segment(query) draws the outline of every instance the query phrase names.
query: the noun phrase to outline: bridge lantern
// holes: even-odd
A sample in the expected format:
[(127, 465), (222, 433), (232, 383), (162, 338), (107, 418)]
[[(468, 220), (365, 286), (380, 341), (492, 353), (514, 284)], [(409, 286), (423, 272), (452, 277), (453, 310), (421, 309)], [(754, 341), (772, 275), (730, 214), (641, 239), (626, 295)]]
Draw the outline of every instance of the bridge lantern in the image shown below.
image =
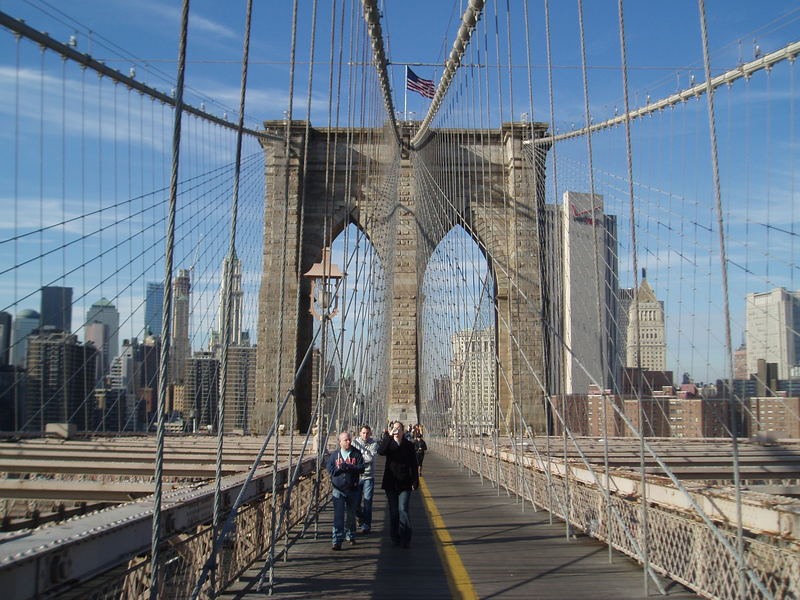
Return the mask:
[(319, 320), (335, 316), (338, 312), (338, 282), (345, 276), (336, 264), (332, 264), (330, 258), (330, 247), (322, 249), (322, 261), (315, 264), (303, 275), (311, 280), (310, 301), (310, 313)]

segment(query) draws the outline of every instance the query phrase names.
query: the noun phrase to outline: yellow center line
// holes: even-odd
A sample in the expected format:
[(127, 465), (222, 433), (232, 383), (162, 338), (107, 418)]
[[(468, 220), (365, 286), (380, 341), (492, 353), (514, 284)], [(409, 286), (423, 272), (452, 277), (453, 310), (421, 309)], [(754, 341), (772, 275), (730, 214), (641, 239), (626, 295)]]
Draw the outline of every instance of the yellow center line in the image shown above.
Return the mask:
[(479, 598), (474, 589), (467, 571), (456, 549), (451, 536), (423, 478), (421, 478), (419, 487), (422, 494), (423, 502), (434, 534), (437, 550), (445, 568), (448, 582), (453, 598), (464, 600), (475, 600)]

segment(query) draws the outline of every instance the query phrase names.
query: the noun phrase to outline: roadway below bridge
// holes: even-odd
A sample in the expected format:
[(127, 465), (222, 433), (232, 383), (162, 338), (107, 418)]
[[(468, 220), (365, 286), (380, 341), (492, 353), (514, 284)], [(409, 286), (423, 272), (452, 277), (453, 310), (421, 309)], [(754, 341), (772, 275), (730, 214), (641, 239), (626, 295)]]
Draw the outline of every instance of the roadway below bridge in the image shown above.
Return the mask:
[[(277, 561), (273, 598), (339, 597), (352, 599), (441, 598), (631, 599), (644, 597), (643, 568), (623, 554), (614, 553), (610, 562), (607, 545), (575, 532), (567, 539), (565, 524), (555, 518), (551, 524), (547, 512), (533, 510), (528, 503), (524, 507), (503, 490), (499, 491), (488, 483), (431, 452), (426, 458), (423, 488), (413, 495), (411, 505), (414, 533), (410, 549), (393, 547), (388, 535), (388, 517), (383, 492), (376, 488), (372, 534), (359, 536), (354, 547), (346, 544), (343, 552), (332, 552), (330, 542), (332, 511), (330, 504), (321, 512), (317, 540), (311, 531), (290, 549), (287, 562)], [(257, 588), (263, 561), (258, 561), (219, 598), (245, 600), (264, 598)], [(697, 598), (680, 585), (661, 579), (669, 598)], [(378, 489), (383, 466), (378, 467)], [(650, 592), (656, 592), (651, 580)]]
[[(156, 449), (156, 440), (154, 435), (121, 435), (117, 436), (91, 436), (67, 440), (51, 437), (9, 438), (0, 443), (0, 531), (10, 531), (33, 527), (148, 496), (153, 493)], [(213, 480), (216, 473), (217, 439), (210, 435), (171, 435), (166, 437), (164, 455), (164, 487), (168, 491)], [(262, 442), (261, 437), (228, 435), (225, 439), (222, 469), (223, 477), (245, 472), (250, 468)], [(279, 461), (286, 460), (291, 452), (298, 456), (303, 446), (303, 438), (297, 435), (293, 441), (281, 435), (278, 454)], [(274, 446), (270, 444), (260, 464), (263, 468), (271, 464), (274, 454)]]
[[(520, 454), (530, 457), (540, 456), (547, 460), (547, 449), (552, 460), (561, 461), (565, 455), (568, 461), (577, 465), (583, 464), (584, 457), (591, 465), (602, 468), (607, 458), (610, 469), (625, 469), (638, 473), (642, 460), (639, 440), (632, 438), (609, 438), (607, 452), (602, 439), (577, 437), (580, 452), (569, 439), (565, 445), (560, 437), (513, 440), (500, 436), (499, 449), (508, 454)], [(730, 438), (647, 438), (648, 444), (678, 479), (709, 482), (714, 485), (729, 485), (733, 482), (734, 471)], [(793, 496), (794, 487), (782, 483), (786, 480), (800, 480), (800, 440), (789, 440), (768, 444), (758, 443), (748, 439), (740, 439), (739, 444), (739, 473), (746, 486), (750, 481), (759, 484), (769, 482)], [(663, 475), (663, 470), (651, 453), (644, 452), (645, 473)], [(490, 438), (484, 438), (483, 445), (491, 450), (493, 442)]]

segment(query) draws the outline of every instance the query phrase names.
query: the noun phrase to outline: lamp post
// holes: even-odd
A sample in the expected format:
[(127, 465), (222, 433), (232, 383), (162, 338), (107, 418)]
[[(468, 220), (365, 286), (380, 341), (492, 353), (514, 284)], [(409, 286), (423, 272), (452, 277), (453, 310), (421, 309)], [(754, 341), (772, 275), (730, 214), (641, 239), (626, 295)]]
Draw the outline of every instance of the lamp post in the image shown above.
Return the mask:
[(322, 261), (314, 264), (304, 275), (310, 282), (310, 303), (309, 312), (316, 319), (320, 321), (322, 326), (317, 397), (317, 425), (316, 442), (318, 465), (320, 464), (327, 445), (327, 422), (324, 403), (325, 397), (324, 389), (326, 376), (325, 370), (327, 335), (327, 322), (338, 313), (338, 289), (339, 281), (345, 276), (336, 264), (332, 264), (330, 256), (331, 252), (329, 246), (322, 249)]
[(340, 280), (345, 276), (336, 264), (332, 264), (330, 260), (330, 247), (322, 249), (322, 261), (314, 264), (303, 276), (309, 278), (311, 283), (309, 312), (317, 319), (321, 321), (332, 318), (338, 313), (338, 292), (337, 288)]

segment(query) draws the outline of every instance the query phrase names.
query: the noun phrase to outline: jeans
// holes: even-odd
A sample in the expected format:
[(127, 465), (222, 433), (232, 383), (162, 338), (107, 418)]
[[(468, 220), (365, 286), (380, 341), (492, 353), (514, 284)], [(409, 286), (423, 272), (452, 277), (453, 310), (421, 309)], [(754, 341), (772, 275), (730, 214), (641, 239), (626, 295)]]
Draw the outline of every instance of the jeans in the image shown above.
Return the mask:
[(407, 543), (411, 540), (412, 531), (409, 510), (409, 506), (411, 491), (390, 491), (386, 491), (390, 514), (390, 532), (391, 538), (394, 543)]
[(374, 488), (374, 479), (365, 479), (361, 481), (359, 488), (361, 500), (356, 510), (356, 516), (362, 521), (362, 530), (366, 532), (371, 530), (373, 494)]
[(341, 491), (334, 488), (332, 491), (334, 515), (332, 537), (332, 544), (341, 544), (344, 539), (350, 540), (355, 538), (355, 512), (360, 496), (360, 491), (358, 487), (346, 492)]

